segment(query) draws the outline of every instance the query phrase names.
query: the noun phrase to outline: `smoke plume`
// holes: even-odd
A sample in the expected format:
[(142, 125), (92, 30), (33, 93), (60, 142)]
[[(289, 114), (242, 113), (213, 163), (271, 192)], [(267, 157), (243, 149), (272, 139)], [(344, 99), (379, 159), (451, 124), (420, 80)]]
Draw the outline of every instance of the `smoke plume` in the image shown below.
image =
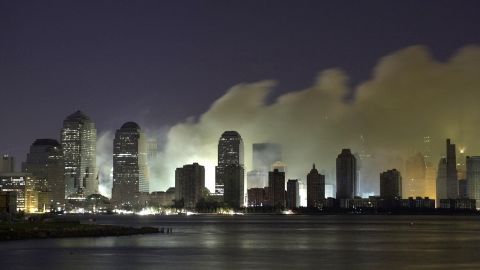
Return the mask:
[[(151, 190), (163, 190), (174, 185), (174, 169), (188, 163), (197, 162), (206, 167), (206, 186), (212, 190), (214, 185), (214, 167), (217, 161), (217, 142), (224, 130), (237, 130), (244, 139), (246, 171), (251, 170), (251, 144), (261, 142), (273, 142), (282, 144), (284, 161), (288, 166), (287, 177), (304, 180), (313, 163), (327, 175), (327, 183), (335, 183), (335, 159), (342, 148), (351, 148), (353, 152), (369, 157), (368, 166), (362, 166), (362, 193), (378, 193), (378, 176), (381, 171), (394, 168), (404, 171), (404, 160), (413, 153), (424, 150), (423, 136), (432, 137), (431, 147), (434, 164), (444, 153), (444, 139), (450, 137), (458, 146), (465, 147), (467, 154), (480, 154), (480, 132), (477, 127), (480, 117), (480, 46), (470, 46), (462, 48), (447, 61), (441, 62), (434, 59), (424, 46), (412, 46), (393, 53), (380, 59), (373, 71), (371, 78), (352, 89), (348, 85), (348, 76), (340, 68), (321, 71), (312, 86), (306, 89), (287, 93), (267, 104), (266, 98), (278, 83), (270, 80), (236, 85), (230, 89), (197, 119), (190, 118), (171, 127), (157, 163), (151, 165), (157, 176), (151, 183)], [(354, 99), (347, 102), (345, 97), (354, 91)]]

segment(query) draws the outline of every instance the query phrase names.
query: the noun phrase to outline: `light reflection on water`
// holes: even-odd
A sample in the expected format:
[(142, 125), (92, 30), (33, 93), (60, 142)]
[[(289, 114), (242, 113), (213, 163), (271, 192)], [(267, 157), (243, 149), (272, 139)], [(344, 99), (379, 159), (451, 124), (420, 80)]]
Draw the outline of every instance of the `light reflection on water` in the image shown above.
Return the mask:
[(16, 241), (0, 243), (0, 257), (1, 269), (207, 269), (417, 269), (480, 269), (480, 217), (405, 216), (184, 216), (105, 216), (96, 218), (98, 223), (140, 226), (173, 227), (173, 235), (164, 234), (118, 237), (80, 238)]

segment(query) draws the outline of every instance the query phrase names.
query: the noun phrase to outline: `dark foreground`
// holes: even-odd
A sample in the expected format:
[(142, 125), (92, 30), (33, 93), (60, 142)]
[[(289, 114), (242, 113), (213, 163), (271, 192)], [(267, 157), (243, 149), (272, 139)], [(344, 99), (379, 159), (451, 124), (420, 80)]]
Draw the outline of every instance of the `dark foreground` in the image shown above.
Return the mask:
[(121, 236), (142, 234), (157, 233), (159, 232), (158, 228), (148, 227), (144, 227), (138, 228), (121, 226), (107, 225), (83, 224), (73, 222), (63, 223), (31, 223), (25, 222), (23, 223), (0, 223), (0, 241), (11, 240), (39, 239), (52, 238), (79, 237), (91, 237), (114, 236)]
[(253, 269), (257, 270), (284, 269), (366, 269), (370, 270), (443, 269), (451, 270), (480, 269), (480, 216), (368, 216), (364, 215), (316, 216), (246, 215), (246, 216), (109, 216), (97, 217), (97, 223), (137, 227), (147, 226), (173, 228), (173, 234), (151, 234), (122, 237), (102, 237), (66, 238), (0, 242), (0, 255), (1, 269), (66, 269), (70, 270), (83, 269), (129, 269), (218, 270)]

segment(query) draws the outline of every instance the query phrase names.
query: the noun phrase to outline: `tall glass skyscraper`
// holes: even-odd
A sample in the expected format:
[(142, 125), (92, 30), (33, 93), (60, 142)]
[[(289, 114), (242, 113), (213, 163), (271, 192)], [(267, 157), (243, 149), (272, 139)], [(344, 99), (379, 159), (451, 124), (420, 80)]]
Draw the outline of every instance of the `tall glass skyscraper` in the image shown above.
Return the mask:
[(65, 165), (65, 176), (66, 196), (76, 193), (82, 193), (86, 196), (93, 194), (98, 193), (98, 183), (96, 163), (96, 131), (95, 124), (82, 111), (77, 111), (65, 119), (63, 123), (63, 127), (61, 131), (61, 143), (63, 150)]
[(144, 134), (137, 123), (131, 122), (126, 122), (121, 128), (116, 131), (115, 138), (113, 144), (113, 178), (112, 201), (117, 204), (129, 204), (133, 205), (138, 203), (139, 192), (149, 192), (149, 185), (147, 163), (147, 142)]
[[(216, 166), (215, 177), (215, 193), (220, 194), (224, 194), (224, 187), (226, 174), (226, 170), (227, 166), (237, 166), (242, 167), (242, 170), (238, 170), (243, 172), (244, 160), (244, 148), (243, 141), (239, 133), (235, 131), (225, 131), (221, 136), (218, 145), (218, 166)], [(239, 182), (238, 180), (233, 182)], [(243, 174), (242, 177), (243, 180)]]

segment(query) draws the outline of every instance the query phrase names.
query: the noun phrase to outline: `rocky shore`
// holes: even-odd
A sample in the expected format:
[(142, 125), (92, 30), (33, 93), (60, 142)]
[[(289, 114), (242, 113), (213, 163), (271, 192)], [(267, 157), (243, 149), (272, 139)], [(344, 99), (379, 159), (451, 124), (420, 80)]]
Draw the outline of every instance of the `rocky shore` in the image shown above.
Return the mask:
[(123, 236), (143, 234), (159, 233), (160, 232), (158, 228), (150, 227), (145, 227), (139, 228), (108, 225), (85, 224), (81, 224), (77, 222), (59, 223), (0, 223), (0, 241), (31, 239), (61, 238), (72, 237), (93, 237), (116, 236)]

